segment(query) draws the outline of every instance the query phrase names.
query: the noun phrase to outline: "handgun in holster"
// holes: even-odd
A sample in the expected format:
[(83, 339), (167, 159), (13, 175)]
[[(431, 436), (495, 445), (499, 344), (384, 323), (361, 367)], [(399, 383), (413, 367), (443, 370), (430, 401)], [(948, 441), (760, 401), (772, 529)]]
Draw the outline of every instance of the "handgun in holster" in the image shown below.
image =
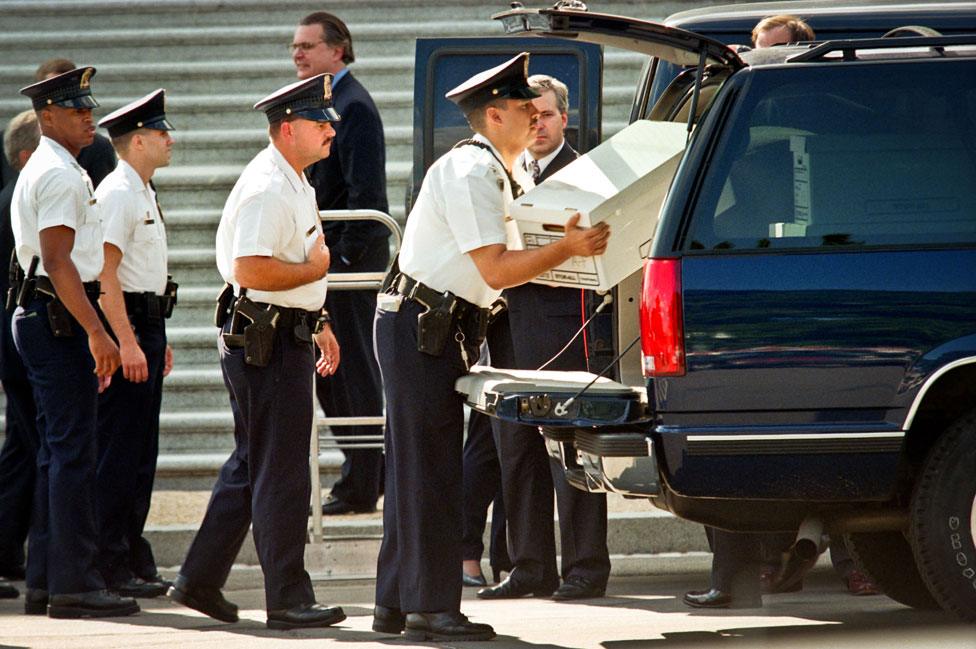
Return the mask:
[[(222, 334), (223, 338), (228, 347), (244, 347), (244, 362), (253, 366), (264, 367), (269, 364), (273, 350), (275, 329), (280, 315), (278, 310), (272, 306), (265, 309), (260, 307), (248, 298), (243, 295), (236, 300), (231, 322), (231, 332)], [(235, 333), (240, 330), (244, 318), (250, 323), (244, 325), (242, 334)]]
[(70, 337), (74, 335), (72, 326), (74, 319), (62, 301), (55, 297), (48, 302), (46, 309), (49, 323), (53, 337)]
[(26, 308), (34, 298), (36, 286), (36, 272), (40, 259), (37, 255), (32, 257), (28, 270), (20, 284), (16, 297), (16, 305), (21, 307)]
[(168, 275), (167, 280), (161, 302), (161, 317), (167, 319), (171, 317), (175, 306), (177, 302), (178, 283), (174, 282), (171, 275)]
[(17, 260), (16, 251), (12, 251), (8, 269), (8, 289), (5, 298), (5, 308), (7, 312), (11, 312), (17, 305), (18, 294), (25, 275), (22, 268)]
[(233, 304), (235, 298), (234, 289), (231, 284), (226, 283), (216, 300), (216, 307), (214, 315), (214, 323), (216, 327), (221, 328), (223, 327), (232, 310)]
[(454, 312), (458, 301), (449, 295), (451, 293), (445, 292), (441, 301), (433, 306), (427, 306), (426, 310), (418, 315), (418, 338), (417, 347), (420, 352), (435, 356), (440, 356), (452, 334), (454, 319)]

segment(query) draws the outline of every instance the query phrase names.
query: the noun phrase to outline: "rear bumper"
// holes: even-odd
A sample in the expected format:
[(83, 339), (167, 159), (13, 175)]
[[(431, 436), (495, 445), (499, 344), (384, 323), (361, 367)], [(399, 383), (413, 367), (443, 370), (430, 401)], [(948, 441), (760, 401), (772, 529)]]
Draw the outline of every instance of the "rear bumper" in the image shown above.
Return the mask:
[(590, 492), (609, 492), (638, 497), (647, 497), (660, 495), (660, 482), (654, 445), (649, 435), (639, 430), (616, 430), (612, 432), (599, 432), (593, 429), (565, 428), (542, 428), (548, 454), (561, 463), (568, 482), (579, 489)]

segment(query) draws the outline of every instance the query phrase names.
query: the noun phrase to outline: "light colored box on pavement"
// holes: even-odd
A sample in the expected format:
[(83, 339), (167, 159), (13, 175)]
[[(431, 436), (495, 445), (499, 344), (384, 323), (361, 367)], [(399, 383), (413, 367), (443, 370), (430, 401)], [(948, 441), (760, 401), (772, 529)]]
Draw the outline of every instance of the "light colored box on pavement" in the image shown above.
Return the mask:
[(580, 226), (591, 226), (605, 221), (611, 226), (611, 235), (606, 252), (595, 258), (573, 257), (553, 270), (539, 276), (534, 282), (555, 286), (580, 287), (607, 290), (640, 268), (642, 261), (641, 251), (653, 237), (661, 205), (685, 147), (687, 135), (685, 124), (640, 120), (627, 127), (608, 140), (565, 167), (518, 199), (512, 206), (511, 213), (509, 246), (524, 249), (540, 247), (563, 237), (565, 222), (576, 212), (581, 213)]

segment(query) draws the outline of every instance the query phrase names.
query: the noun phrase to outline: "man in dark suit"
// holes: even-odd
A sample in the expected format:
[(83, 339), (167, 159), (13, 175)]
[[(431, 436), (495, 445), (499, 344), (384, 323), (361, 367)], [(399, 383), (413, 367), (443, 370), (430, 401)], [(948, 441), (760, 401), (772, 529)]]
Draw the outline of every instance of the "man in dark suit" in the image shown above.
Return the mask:
[[(509, 538), (509, 552), (515, 567), (507, 579), (497, 586), (480, 590), (477, 597), (484, 599), (514, 598), (530, 594), (566, 600), (603, 596), (611, 568), (607, 544), (607, 506), (605, 494), (591, 494), (576, 489), (566, 482), (561, 465), (548, 457), (542, 437), (532, 428), (492, 420), (500, 461)], [(573, 337), (584, 320), (581, 290), (530, 283), (506, 290), (512, 352), (511, 359), (491, 348), (493, 366), (535, 370), (547, 362)], [(563, 138), (568, 118), (568, 92), (565, 84), (545, 75), (533, 75), (528, 83), (542, 95), (533, 101), (540, 114), (534, 130), (534, 138), (520, 161), (538, 184), (579, 156)], [(582, 336), (546, 368), (554, 370), (588, 370)], [(553, 488), (558, 506), (562, 557), (561, 573), (557, 573), (553, 523)]]
[[(35, 466), (39, 443), (36, 421), (36, 409), (26, 369), (14, 345), (10, 322), (12, 311), (4, 307), (0, 321), (0, 378), (6, 398), (6, 436), (0, 455), (0, 598), (16, 596), (16, 589), (2, 582), (3, 578), (24, 579), (24, 543), (28, 533), (35, 480)], [(14, 247), (14, 239), (10, 219), (11, 205), (16, 176), (39, 143), (40, 133), (35, 112), (29, 109), (12, 118), (3, 137), (3, 158), (9, 165), (9, 182), (0, 189), (0, 260), (9, 261)], [(9, 286), (9, 273), (0, 272), (0, 295), (5, 299)]]
[[(338, 17), (326, 12), (315, 12), (302, 19), (296, 30), (291, 48), (298, 78), (303, 79), (322, 73), (333, 74), (334, 105), (343, 120), (335, 125), (336, 134), (331, 156), (309, 167), (306, 172), (316, 192), (319, 210), (372, 209), (387, 213), (389, 209), (386, 193), (385, 144), (381, 119), (372, 97), (345, 66), (355, 60), (351, 36), (347, 27)], [(326, 306), (332, 316), (335, 335), (343, 351), (343, 362), (334, 376), (317, 378), (317, 397), (326, 416), (381, 416), (383, 409), (380, 375), (373, 353), (372, 327), (376, 304), (376, 290), (341, 291), (332, 287), (326, 298)], [(388, 229), (378, 222), (366, 220), (324, 223), (325, 236), (332, 253), (331, 274), (384, 271), (389, 260)], [(340, 478), (321, 509), (324, 515), (374, 511), (380, 491), (383, 461), (380, 449), (343, 449), (345, 457)], [(336, 426), (333, 431), (336, 435), (382, 435), (381, 426)]]

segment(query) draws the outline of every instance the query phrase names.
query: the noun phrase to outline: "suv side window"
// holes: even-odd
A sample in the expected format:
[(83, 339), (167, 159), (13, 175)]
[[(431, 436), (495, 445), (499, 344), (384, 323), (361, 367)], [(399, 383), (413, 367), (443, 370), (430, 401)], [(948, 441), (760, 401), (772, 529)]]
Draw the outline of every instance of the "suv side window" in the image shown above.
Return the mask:
[(683, 247), (687, 250), (711, 249), (806, 248), (837, 246), (976, 243), (976, 70), (969, 60), (876, 63), (791, 64), (744, 74), (744, 87), (727, 122), (693, 210), (693, 219)]

